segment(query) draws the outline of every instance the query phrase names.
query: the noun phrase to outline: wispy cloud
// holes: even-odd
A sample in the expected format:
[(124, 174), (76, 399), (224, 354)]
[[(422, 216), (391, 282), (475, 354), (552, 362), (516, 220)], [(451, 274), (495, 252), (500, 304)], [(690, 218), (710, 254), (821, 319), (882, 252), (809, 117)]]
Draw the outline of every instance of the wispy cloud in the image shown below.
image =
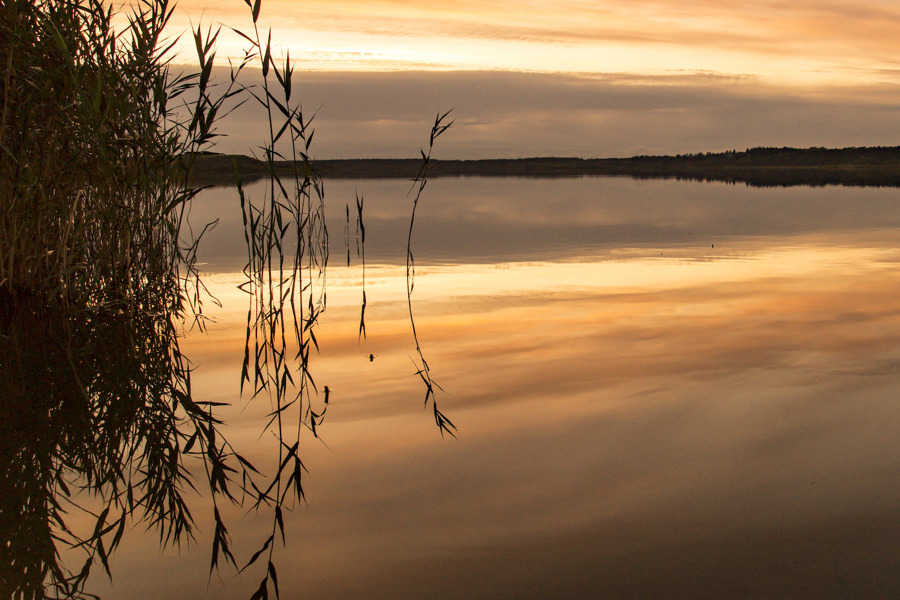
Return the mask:
[[(320, 158), (353, 157), (413, 157), (426, 140), (427, 126), (437, 112), (453, 108), (456, 122), (451, 133), (441, 140), (439, 158), (477, 158), (549, 156), (605, 157), (739, 149), (756, 146), (830, 146), (895, 145), (899, 140), (889, 132), (900, 131), (895, 85), (815, 87), (797, 91), (776, 87), (751, 76), (680, 72), (667, 75), (608, 74), (576, 75), (496, 72), (414, 72), (368, 73), (309, 72), (296, 74), (295, 88), (309, 113), (316, 112), (314, 154)], [(258, 129), (257, 116), (247, 105), (222, 126), (231, 135), (219, 144), (222, 151), (247, 152)]]
[[(263, 22), (272, 25), (283, 45), (292, 47), (294, 56), (306, 56), (307, 67), (356, 69), (415, 68), (451, 68), (549, 71), (648, 72), (669, 69), (715, 70), (785, 78), (794, 72), (806, 79), (870, 77), (880, 68), (880, 77), (897, 67), (900, 54), (900, 7), (875, 0), (864, 0), (855, 3), (802, 1), (789, 3), (755, 0), (735, 5), (707, 0), (652, 0), (583, 2), (575, 0), (539, 3), (522, 0), (508, 3), (375, 1), (339, 0), (296, 3), (279, 0), (264, 1)], [(238, 23), (247, 20), (238, 2), (233, 13), (206, 8), (208, 17)], [(181, 4), (182, 15), (197, 17), (206, 6), (206, 0), (187, 0)]]

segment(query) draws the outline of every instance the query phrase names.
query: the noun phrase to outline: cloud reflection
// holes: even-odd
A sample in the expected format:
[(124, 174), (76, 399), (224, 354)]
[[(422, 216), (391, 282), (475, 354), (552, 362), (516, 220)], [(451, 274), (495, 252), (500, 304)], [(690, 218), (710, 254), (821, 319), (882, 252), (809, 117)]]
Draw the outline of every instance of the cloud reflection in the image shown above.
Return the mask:
[[(894, 189), (829, 187), (821, 188), (751, 188), (743, 186), (601, 177), (572, 179), (442, 178), (430, 181), (413, 239), (417, 259), (445, 264), (561, 260), (584, 256), (649, 256), (667, 249), (666, 257), (711, 260), (741, 256), (744, 251), (738, 237), (815, 236), (829, 231), (851, 246), (859, 229), (874, 235), (879, 228), (887, 241), (894, 238), (893, 228), (900, 225), (900, 210)], [(327, 215), (332, 257), (345, 255), (343, 236), (346, 203), (353, 206), (357, 192), (366, 199), (367, 256), (370, 264), (404, 265), (411, 201), (406, 180), (326, 181)], [(191, 221), (196, 230), (216, 218), (220, 221), (201, 246), (200, 257), (210, 271), (239, 271), (245, 258), (241, 216), (236, 192), (223, 187), (208, 191), (192, 208)], [(248, 187), (248, 197), (253, 197), (261, 184)]]
[[(450, 393), (441, 403), (462, 432), (459, 441), (441, 440), (429, 420), (409, 356), (414, 352), (406, 315), (402, 265), (378, 260), (367, 272), (367, 341), (357, 342), (358, 267), (333, 266), (314, 377), (334, 390), (323, 440), (305, 448), (310, 504), (289, 519), (289, 547), (278, 571), (281, 587), (324, 598), (598, 597), (721, 598), (750, 587), (762, 596), (818, 597), (832, 593), (870, 597), (874, 589), (897, 591), (898, 505), (900, 350), (900, 268), (890, 195), (873, 189), (759, 190), (674, 182), (610, 182), (592, 194), (581, 180), (566, 183), (566, 201), (522, 181), (487, 204), (490, 181), (464, 180), (432, 190), (428, 209), (448, 225), (480, 206), (479, 220), (520, 223), (528, 231), (647, 222), (681, 231), (678, 244), (659, 238), (623, 237), (627, 244), (599, 239), (590, 253), (580, 242), (541, 259), (551, 246), (522, 246), (505, 261), (470, 261), (464, 251), (454, 262), (420, 261), (416, 289), (417, 327), (435, 379)], [(185, 351), (197, 361), (197, 392), (235, 401), (244, 305), (231, 274), (211, 281), (225, 303), (219, 326), (187, 340)], [(187, 597), (239, 598), (252, 581), (199, 582), (193, 560), (147, 561), (148, 549), (133, 548), (116, 556), (123, 571), (148, 574), (116, 580), (114, 597), (158, 598), (162, 579)], [(367, 198), (368, 233), (405, 212), (399, 204)], [(236, 443), (262, 453), (257, 420), (235, 423)], [(259, 539), (261, 525), (250, 518), (234, 529), (236, 539)], [(267, 405), (243, 409), (244, 419), (265, 413)], [(441, 255), (422, 238), (423, 252)]]

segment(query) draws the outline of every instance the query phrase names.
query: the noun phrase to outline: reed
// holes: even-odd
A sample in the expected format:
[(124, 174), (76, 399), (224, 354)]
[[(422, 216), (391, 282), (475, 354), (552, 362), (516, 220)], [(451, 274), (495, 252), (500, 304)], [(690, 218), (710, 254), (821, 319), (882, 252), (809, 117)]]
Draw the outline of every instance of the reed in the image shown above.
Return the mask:
[[(114, 31), (111, 10), (98, 0), (11, 0), (0, 5), (0, 98), (0, 360), (2, 464), (0, 468), (3, 591), (13, 598), (78, 597), (94, 564), (109, 571), (108, 556), (120, 542), (126, 523), (139, 519), (156, 528), (163, 543), (177, 543), (191, 534), (193, 520), (183, 494), (192, 487), (183, 459), (191, 454), (202, 457), (211, 473), (210, 484), (221, 492), (219, 473), (225, 469), (226, 444), (216, 435), (217, 424), (208, 407), (191, 399), (189, 363), (178, 347), (182, 324), (187, 318), (203, 326), (201, 284), (194, 262), (197, 239), (185, 244), (181, 238), (185, 207), (198, 191), (187, 185), (185, 157), (203, 148), (211, 138), (216, 106), (205, 98), (209, 69), (183, 77), (170, 76), (164, 30), (172, 11), (165, 0), (145, 1), (132, 10), (125, 32)], [(93, 496), (104, 507), (93, 515), (96, 525), (84, 534), (69, 529), (67, 513), (79, 509), (78, 494)], [(176, 119), (170, 104), (189, 90), (197, 95), (193, 121)], [(59, 543), (83, 552), (82, 568), (70, 571), (60, 562)], [(208, 54), (212, 42), (197, 35), (198, 52)]]
[[(256, 599), (278, 591), (274, 554), (279, 536), (284, 544), (284, 513), (294, 501), (303, 501), (301, 443), (305, 432), (316, 438), (329, 404), (329, 387), (318, 388), (309, 367), (317, 349), (316, 324), (326, 305), (325, 274), (328, 256), (324, 187), (307, 154), (314, 134), (292, 92), (293, 63), (273, 57), (271, 34), (259, 31), (260, 1), (247, 1), (253, 26), (248, 33), (237, 31), (250, 45), (221, 88), (210, 82), (218, 30), (192, 31), (198, 60), (197, 71), (177, 76), (170, 67), (172, 43), (163, 33), (173, 11), (167, 0), (140, 0), (121, 32), (112, 27), (113, 11), (100, 0), (6, 0), (0, 8), (0, 361), (0, 590), (12, 598), (83, 597), (84, 584), (96, 565), (110, 573), (108, 556), (118, 547), (128, 523), (143, 522), (157, 531), (162, 545), (178, 544), (191, 537), (195, 521), (186, 501), (200, 471), (213, 502), (210, 573), (224, 561), (238, 567), (220, 504), (249, 500), (253, 508), (271, 510), (272, 527), (242, 571), (264, 561)], [(245, 271), (249, 305), (241, 386), (251, 397), (267, 397), (274, 406), (265, 427), (275, 433), (279, 448), (273, 471), (266, 476), (230, 447), (213, 403), (199, 401), (191, 392), (191, 364), (178, 345), (186, 326), (204, 327), (203, 301), (208, 300), (194, 257), (203, 234), (189, 237), (185, 211), (199, 190), (190, 183), (192, 160), (214, 141), (216, 124), (231, 103), (256, 101), (268, 114), (268, 139), (258, 151), (268, 178), (264, 196), (250, 199), (237, 176), (237, 197), (243, 211), (248, 255)], [(414, 273), (411, 245), (415, 209), (426, 183), (431, 146), (447, 126), (437, 119), (416, 185), (408, 251), (408, 290), (411, 321), (428, 402), (435, 388), (416, 336), (411, 301)], [(363, 197), (357, 197), (357, 251), (364, 264)], [(242, 70), (258, 66), (262, 79), (255, 88), (239, 83)], [(91, 518), (94, 525), (81, 532), (69, 527), (73, 510)], [(63, 546), (81, 553), (81, 566), (61, 561)], [(435, 419), (442, 432), (455, 430), (434, 404)], [(365, 290), (363, 286), (359, 336), (365, 337)]]
[[(293, 64), (288, 53), (280, 62), (274, 57), (270, 30), (264, 36), (257, 25), (261, 2), (250, 3), (253, 30), (238, 33), (249, 43), (237, 71), (254, 64), (260, 67), (261, 79), (257, 87), (239, 86), (244, 96), (264, 109), (268, 125), (268, 141), (261, 145), (257, 157), (266, 171), (266, 189), (260, 198), (248, 197), (238, 176), (237, 187), (243, 216), (248, 253), (243, 289), (249, 294), (250, 304), (247, 318), (241, 387), (254, 397), (267, 397), (273, 407), (264, 429), (273, 431), (279, 444), (273, 474), (265, 476), (243, 460), (241, 476), (254, 508), (271, 510), (272, 520), (268, 535), (240, 571), (244, 571), (260, 560), (264, 560), (261, 581), (252, 598), (267, 598), (270, 587), (279, 595), (274, 557), (279, 537), (284, 545), (284, 512), (295, 502), (305, 500), (302, 479), (306, 470), (301, 458), (302, 435), (306, 430), (316, 437), (328, 410), (328, 387), (321, 398), (309, 365), (318, 347), (316, 332), (319, 317), (326, 307), (325, 278), (328, 255), (328, 232), (325, 222), (324, 183), (314, 173), (308, 153), (314, 133), (292, 91)], [(225, 525), (218, 520), (211, 568), (217, 567), (217, 549), (228, 550)], [(287, 160), (288, 169), (278, 168)], [(232, 555), (224, 554), (234, 564)]]
[(420, 377), (425, 387), (425, 393), (424, 404), (426, 408), (431, 403), (434, 420), (442, 436), (445, 432), (455, 438), (457, 429), (449, 419), (439, 409), (436, 397), (436, 390), (444, 391), (432, 378), (430, 368), (423, 353), (416, 329), (412, 300), (415, 283), (415, 260), (412, 248), (412, 240), (415, 224), (416, 210), (428, 181), (428, 176), (431, 165), (431, 155), (436, 139), (450, 128), (454, 122), (446, 122), (450, 111), (442, 114), (438, 113), (430, 133), (428, 150), (420, 150), (422, 160), (420, 168), (413, 181), (413, 185), (410, 191), (414, 193), (408, 234), (406, 258), (406, 274), (408, 311), (412, 333), (419, 361), (416, 365), (417, 369), (416, 375)]

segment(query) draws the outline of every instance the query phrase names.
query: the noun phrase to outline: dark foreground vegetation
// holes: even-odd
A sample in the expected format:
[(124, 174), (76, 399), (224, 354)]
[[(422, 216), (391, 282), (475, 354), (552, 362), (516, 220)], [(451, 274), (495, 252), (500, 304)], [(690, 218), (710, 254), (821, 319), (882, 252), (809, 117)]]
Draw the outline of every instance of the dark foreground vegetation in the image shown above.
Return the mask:
[[(93, 571), (111, 572), (109, 557), (135, 525), (155, 531), (163, 545), (187, 543), (200, 517), (211, 534), (210, 571), (230, 565), (259, 579), (254, 600), (278, 596), (274, 549), (285, 542), (284, 511), (304, 498), (300, 439), (316, 435), (327, 410), (329, 388), (315, 384), (308, 367), (316, 351), (317, 316), (325, 309), (324, 272), (329, 255), (321, 177), (404, 177), (418, 180), (407, 244), (407, 290), (418, 371), (439, 430), (453, 435), (453, 427), (435, 405), (435, 388), (412, 322), (413, 255), (410, 249), (415, 208), (428, 175), (576, 176), (602, 174), (697, 177), (699, 173), (806, 171), (813, 173), (848, 171), (865, 178), (868, 171), (895, 173), (897, 149), (858, 149), (854, 151), (771, 151), (665, 158), (641, 157), (625, 160), (535, 159), (520, 161), (429, 161), (434, 139), (449, 127), (439, 114), (421, 161), (310, 161), (307, 154), (313, 133), (291, 93), (292, 62), (274, 60), (267, 36), (256, 28), (261, 2), (248, 2), (252, 24), (244, 35), (249, 48), (235, 69), (259, 65), (262, 81), (252, 88), (239, 86), (236, 72), (229, 85), (214, 90), (211, 80), (216, 31), (194, 31), (198, 71), (175, 78), (169, 71), (170, 51), (164, 32), (173, 10), (167, 0), (137, 1), (122, 30), (116, 30), (111, 9), (101, 0), (6, 0), (0, 3), (0, 412), (0, 597), (22, 599), (87, 597), (85, 586)], [(195, 260), (202, 222), (193, 235), (185, 220), (191, 201), (205, 183), (234, 184), (246, 226), (248, 311), (241, 382), (244, 393), (270, 401), (272, 409), (263, 427), (275, 433), (272, 465), (260, 472), (227, 443), (217, 404), (192, 395), (190, 360), (179, 347), (186, 328), (204, 323), (201, 300), (208, 299)], [(240, 100), (259, 104), (269, 115), (268, 134), (259, 159), (208, 154), (218, 116)], [(247, 552), (233, 546), (222, 513), (232, 502), (269, 514), (269, 527)], [(235, 179), (235, 169), (246, 178), (266, 177), (266, 191), (255, 199)], [(188, 504), (196, 489), (211, 497), (211, 514), (196, 518)], [(359, 332), (364, 335), (365, 294)], [(360, 231), (363, 203), (357, 200)]]
[[(671, 156), (638, 156), (630, 158), (589, 159), (557, 157), (513, 159), (463, 160), (432, 160), (431, 177), (449, 176), (538, 177), (625, 176), (639, 178), (670, 178), (701, 181), (718, 181), (756, 186), (788, 186), (795, 185), (900, 186), (900, 147), (861, 147), (836, 149), (755, 148), (740, 152), (702, 153)], [(317, 160), (314, 164), (317, 173), (326, 178), (345, 179), (414, 178), (421, 163), (419, 159), (348, 159), (344, 160)], [(245, 156), (208, 154), (196, 158), (195, 173), (198, 184), (227, 185), (233, 182), (235, 167), (246, 179), (265, 174), (265, 168), (258, 160)], [(289, 163), (278, 163), (278, 169), (289, 170)]]
[[(304, 499), (300, 436), (316, 437), (327, 410), (329, 388), (316, 385), (308, 367), (317, 350), (316, 331), (319, 314), (325, 309), (324, 274), (329, 252), (322, 186), (307, 157), (313, 130), (291, 94), (292, 62), (273, 58), (270, 38), (256, 27), (261, 1), (247, 2), (252, 23), (242, 35), (248, 44), (243, 59), (233, 66), (231, 81), (218, 86), (210, 83), (217, 30), (194, 30), (197, 70), (177, 76), (169, 71), (173, 40), (165, 37), (173, 6), (166, 0), (138, 0), (127, 10), (120, 28), (106, 0), (6, 0), (0, 3), (0, 492), (0, 598), (87, 598), (86, 581), (98, 569), (111, 576), (110, 559), (126, 532), (138, 525), (156, 533), (162, 546), (187, 543), (196, 526), (188, 501), (199, 491), (211, 499), (212, 511), (202, 519), (211, 536), (210, 571), (230, 567), (259, 579), (253, 600), (279, 596), (274, 550), (285, 543), (284, 512)], [(269, 185), (253, 198), (229, 172), (245, 223), (247, 317), (241, 389), (247, 396), (265, 398), (272, 408), (261, 428), (272, 433), (271, 464), (256, 469), (229, 444), (217, 404), (194, 396), (191, 385), (192, 364), (179, 345), (189, 327), (204, 327), (203, 300), (210, 301), (194, 258), (207, 223), (188, 225), (187, 216), (201, 177), (191, 177), (194, 158), (205, 159), (219, 117), (240, 102), (256, 102), (268, 115), (268, 136), (252, 166), (263, 171)], [(232, 546), (223, 511), (229, 504), (266, 512), (270, 526), (248, 557)], [(408, 244), (408, 289), (412, 330), (428, 404), (441, 431), (453, 434), (453, 426), (436, 407), (432, 382), (412, 321), (413, 256)], [(416, 172), (420, 197), (434, 139), (449, 127), (444, 114), (437, 117)], [(238, 73), (251, 64), (260, 67), (256, 86), (238, 84)], [(362, 227), (362, 199), (358, 199), (358, 232)]]

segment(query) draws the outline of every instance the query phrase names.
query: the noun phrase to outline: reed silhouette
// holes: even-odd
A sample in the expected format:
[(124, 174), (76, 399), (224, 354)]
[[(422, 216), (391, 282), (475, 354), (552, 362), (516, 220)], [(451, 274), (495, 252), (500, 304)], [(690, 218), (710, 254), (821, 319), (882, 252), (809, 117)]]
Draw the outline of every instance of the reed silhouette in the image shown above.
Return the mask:
[[(170, 67), (174, 41), (162, 37), (173, 10), (166, 0), (143, 0), (130, 12), (124, 31), (113, 28), (113, 11), (100, 0), (10, 0), (0, 5), (0, 200), (0, 490), (0, 592), (12, 598), (83, 597), (85, 582), (98, 565), (110, 576), (109, 559), (130, 523), (141, 522), (156, 530), (162, 545), (179, 544), (191, 537), (195, 522), (187, 496), (206, 486), (213, 504), (210, 573), (225, 563), (238, 567), (220, 504), (241, 503), (271, 512), (271, 527), (242, 571), (264, 562), (256, 599), (279, 594), (274, 556), (279, 536), (285, 544), (284, 512), (303, 497), (300, 439), (306, 431), (316, 438), (329, 404), (330, 388), (319, 390), (309, 367), (317, 349), (316, 326), (326, 302), (324, 284), (328, 253), (324, 188), (307, 155), (314, 133), (292, 93), (293, 62), (274, 58), (270, 34), (259, 31), (260, 0), (248, 4), (253, 25), (248, 33), (237, 31), (249, 45), (224, 85), (211, 82), (218, 30), (193, 30), (198, 70), (178, 76)], [(230, 446), (215, 404), (193, 396), (190, 364), (178, 344), (188, 326), (205, 327), (203, 303), (210, 300), (195, 262), (197, 247), (210, 223), (194, 235), (186, 220), (187, 207), (199, 191), (191, 175), (195, 160), (211, 147), (219, 119), (240, 102), (256, 102), (268, 113), (268, 138), (256, 159), (268, 176), (263, 197), (250, 198), (236, 172), (236, 198), (243, 212), (247, 250), (245, 290), (249, 300), (241, 388), (252, 397), (267, 396), (274, 407), (263, 427), (274, 432), (279, 446), (271, 474), (265, 475)], [(239, 83), (242, 70), (259, 66), (262, 80), (254, 88)], [(357, 199), (359, 252), (364, 262), (363, 201)], [(75, 511), (93, 523), (82, 531), (71, 526)], [(64, 547), (81, 553), (78, 565), (61, 559)], [(365, 289), (359, 335), (365, 336)], [(423, 358), (425, 386), (433, 388)], [(289, 172), (275, 165), (290, 162)]]
[(447, 122), (449, 112), (437, 115), (430, 133), (428, 151), (421, 150), (422, 163), (413, 183), (411, 191), (415, 191), (411, 213), (407, 244), (406, 261), (406, 273), (408, 308), (412, 332), (419, 360), (416, 373), (421, 379), (425, 387), (424, 404), (427, 408), (430, 400), (435, 422), (442, 436), (445, 432), (456, 438), (457, 429), (449, 419), (439, 410), (434, 390), (443, 390), (432, 378), (429, 366), (422, 351), (416, 328), (412, 302), (412, 296), (415, 284), (415, 261), (412, 249), (412, 239), (415, 223), (416, 210), (428, 181), (428, 176), (431, 163), (431, 155), (436, 139), (453, 125), (453, 121)]
[[(0, 6), (2, 106), (0, 117), (0, 212), (0, 383), (2, 387), (0, 477), (3, 488), (0, 523), (3, 593), (12, 597), (79, 596), (93, 564), (109, 571), (108, 556), (120, 542), (126, 523), (136, 519), (156, 528), (163, 544), (177, 543), (191, 534), (193, 521), (184, 496), (192, 487), (184, 462), (191, 456), (206, 465), (214, 492), (228, 493), (222, 482), (229, 450), (209, 406), (191, 398), (189, 363), (178, 347), (184, 321), (203, 326), (202, 285), (195, 264), (196, 240), (183, 240), (184, 209), (197, 192), (185, 183), (189, 164), (182, 159), (208, 144), (215, 107), (204, 99), (208, 82), (204, 75), (170, 76), (162, 32), (172, 13), (165, 2), (146, 2), (136, 7), (122, 36), (111, 27), (112, 12), (99, 1), (9, 1)], [(195, 91), (194, 118), (188, 122), (174, 119), (170, 104), (189, 90)], [(59, 543), (81, 551), (84, 562), (73, 570), (61, 563)], [(70, 512), (79, 511), (95, 520), (93, 528), (79, 533), (68, 526)], [(102, 505), (98, 511), (78, 508), (82, 497)], [(197, 33), (198, 52), (208, 54), (210, 46)]]

